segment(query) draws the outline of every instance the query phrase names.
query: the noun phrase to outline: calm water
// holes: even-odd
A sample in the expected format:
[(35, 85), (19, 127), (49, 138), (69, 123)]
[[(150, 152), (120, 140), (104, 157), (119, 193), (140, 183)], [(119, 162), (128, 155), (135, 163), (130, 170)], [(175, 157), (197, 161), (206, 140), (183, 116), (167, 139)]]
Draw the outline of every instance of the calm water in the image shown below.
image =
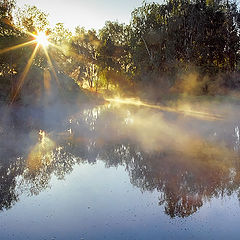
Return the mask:
[(90, 239), (157, 239), (239, 239), (240, 205), (240, 159), (239, 155), (240, 143), (240, 119), (236, 114), (239, 110), (238, 106), (226, 109), (224, 120), (213, 120), (180, 114), (162, 112), (156, 109), (113, 105), (76, 109), (72, 112), (62, 113), (70, 106), (57, 106), (48, 109), (26, 108), (2, 109), (0, 132), (0, 239)]

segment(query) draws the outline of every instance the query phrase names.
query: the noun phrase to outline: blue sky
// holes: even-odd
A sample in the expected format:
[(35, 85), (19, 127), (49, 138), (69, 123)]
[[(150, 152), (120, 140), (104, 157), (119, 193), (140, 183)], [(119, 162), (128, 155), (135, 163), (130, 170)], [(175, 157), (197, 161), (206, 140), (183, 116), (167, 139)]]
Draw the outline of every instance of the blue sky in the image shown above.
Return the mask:
[[(82, 26), (88, 29), (93, 28), (97, 29), (102, 28), (106, 20), (118, 20), (119, 22), (123, 22), (128, 23), (130, 19), (131, 15), (131, 11), (142, 4), (143, 0), (17, 0), (17, 5), (21, 7), (26, 4), (31, 5), (36, 5), (39, 9), (43, 10), (49, 14), (49, 19), (52, 25), (60, 22), (64, 23), (66, 27), (70, 28), (72, 31), (77, 26)], [(155, 0), (155, 2), (161, 2), (161, 0)], [(152, 2), (151, 0), (146, 2)]]

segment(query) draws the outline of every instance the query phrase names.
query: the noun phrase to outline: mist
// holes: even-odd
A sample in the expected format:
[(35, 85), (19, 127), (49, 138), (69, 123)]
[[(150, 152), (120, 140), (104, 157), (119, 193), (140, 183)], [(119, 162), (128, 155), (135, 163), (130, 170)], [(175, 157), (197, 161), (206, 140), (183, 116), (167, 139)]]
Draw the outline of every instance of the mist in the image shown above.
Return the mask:
[[(240, 86), (239, 82), (240, 26), (240, 13), (235, 2), (210, 1), (169, 1), (162, 3), (144, 3), (132, 11), (129, 23), (124, 24), (117, 21), (106, 21), (103, 28), (87, 30), (81, 24), (71, 32), (62, 22), (52, 26), (48, 19), (48, 14), (34, 6), (28, 6), (18, 9), (14, 0), (0, 1), (0, 191), (0, 219), (5, 227), (0, 233), (12, 230), (12, 235), (4, 235), (8, 239), (23, 233), (24, 238), (57, 238), (62, 239), (66, 236), (71, 239), (131, 239), (136, 238), (143, 239), (171, 238), (172, 233), (176, 234), (173, 238), (192, 238), (191, 231), (195, 233), (198, 239), (208, 234), (207, 226), (214, 221), (239, 222), (240, 182)], [(212, 224), (218, 233), (212, 237), (220, 236), (221, 231), (227, 231), (230, 237), (236, 237), (237, 225), (232, 227), (235, 233), (229, 234), (222, 222), (223, 229)], [(203, 235), (189, 228), (194, 226), (198, 230), (201, 224)], [(21, 229), (21, 223), (35, 233)], [(230, 217), (229, 209), (236, 214)]]

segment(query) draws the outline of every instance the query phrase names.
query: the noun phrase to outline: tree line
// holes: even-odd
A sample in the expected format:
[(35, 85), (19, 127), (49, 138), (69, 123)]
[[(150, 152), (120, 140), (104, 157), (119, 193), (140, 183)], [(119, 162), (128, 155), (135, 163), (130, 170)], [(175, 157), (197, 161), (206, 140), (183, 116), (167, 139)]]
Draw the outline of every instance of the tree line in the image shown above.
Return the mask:
[[(40, 30), (48, 33), (49, 41), (58, 47), (49, 46), (48, 51), (54, 66), (59, 71), (74, 79), (81, 86), (86, 86), (95, 91), (116, 89), (126, 93), (136, 89), (151, 87), (158, 91), (168, 92), (172, 90), (180, 92), (186, 89), (182, 84), (197, 86), (197, 90), (191, 93), (200, 94), (218, 93), (215, 89), (236, 89), (240, 88), (239, 71), (240, 41), (239, 37), (240, 23), (240, 14), (236, 2), (223, 0), (169, 0), (162, 4), (143, 2), (142, 6), (133, 10), (130, 24), (122, 24), (116, 21), (107, 21), (102, 29), (98, 31), (93, 29), (87, 30), (80, 26), (76, 28), (74, 34), (61, 23), (52, 28), (49, 27), (48, 15), (34, 6), (26, 6), (13, 14), (16, 4), (14, 0), (0, 0), (0, 50), (29, 41), (32, 37), (25, 32), (35, 33)], [(35, 46), (25, 46), (9, 52), (0, 51), (0, 78), (2, 90), (11, 91), (12, 87), (21, 74)], [(40, 49), (34, 60), (33, 71), (39, 72), (50, 67), (42, 51)], [(195, 78), (191, 77), (191, 81), (183, 81), (191, 73), (197, 74)]]

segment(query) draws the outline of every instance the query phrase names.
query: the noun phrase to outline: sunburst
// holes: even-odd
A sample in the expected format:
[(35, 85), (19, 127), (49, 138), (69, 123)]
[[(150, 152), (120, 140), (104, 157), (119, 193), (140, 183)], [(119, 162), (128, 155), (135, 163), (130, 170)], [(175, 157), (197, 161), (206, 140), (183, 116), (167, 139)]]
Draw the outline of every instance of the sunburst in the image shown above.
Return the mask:
[(50, 45), (57, 48), (54, 44), (50, 43), (48, 39), (48, 35), (44, 32), (40, 31), (36, 34), (34, 34), (27, 32), (26, 33), (35, 39), (13, 46), (2, 49), (0, 49), (0, 54), (6, 53), (10, 51), (16, 50), (16, 49), (36, 44), (36, 46), (29, 60), (28, 61), (26, 66), (20, 77), (13, 93), (12, 94), (10, 99), (11, 103), (13, 103), (18, 95), (23, 85), (29, 71), (31, 67), (38, 50), (40, 46), (43, 48), (46, 58), (51, 69), (55, 77), (58, 84), (59, 84), (59, 80), (58, 80), (56, 72), (54, 68), (48, 52), (47, 49), (49, 45)]
[(41, 31), (36, 35), (35, 36), (36, 42), (42, 46), (43, 48), (47, 48), (49, 46), (50, 42), (48, 41), (48, 37), (46, 33), (42, 31)]

